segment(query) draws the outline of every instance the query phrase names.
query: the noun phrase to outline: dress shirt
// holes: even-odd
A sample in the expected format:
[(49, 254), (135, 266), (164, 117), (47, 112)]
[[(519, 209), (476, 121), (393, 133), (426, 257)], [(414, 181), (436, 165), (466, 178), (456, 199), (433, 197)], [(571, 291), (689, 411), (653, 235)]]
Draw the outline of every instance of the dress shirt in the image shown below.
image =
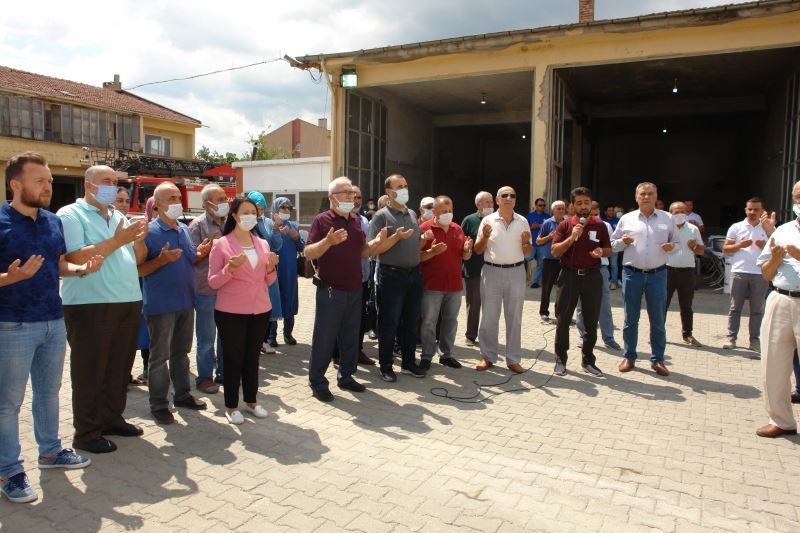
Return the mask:
[[(800, 291), (800, 261), (791, 256), (787, 253), (780, 264), (771, 283), (777, 288), (789, 291)], [(779, 226), (771, 236), (775, 243), (779, 245), (784, 246), (792, 244), (800, 248), (800, 223), (797, 219)], [(757, 260), (759, 267), (768, 261), (772, 256), (771, 249), (768, 243), (762, 251)]]
[[(645, 270), (650, 270), (664, 266), (667, 261), (667, 253), (662, 249), (661, 245), (672, 241), (674, 225), (670, 215), (664, 211), (656, 209), (648, 218), (638, 209), (622, 216), (612, 236), (612, 250), (618, 252), (624, 250), (623, 265)], [(634, 238), (634, 242), (627, 246), (622, 240), (622, 237), (627, 234)]]
[(695, 268), (695, 254), (693, 250), (689, 248), (688, 241), (694, 240), (697, 245), (702, 245), (702, 238), (699, 229), (695, 226), (685, 222), (682, 227), (675, 227), (674, 232), (674, 240), (675, 246), (672, 252), (668, 252), (667, 266), (675, 268)]

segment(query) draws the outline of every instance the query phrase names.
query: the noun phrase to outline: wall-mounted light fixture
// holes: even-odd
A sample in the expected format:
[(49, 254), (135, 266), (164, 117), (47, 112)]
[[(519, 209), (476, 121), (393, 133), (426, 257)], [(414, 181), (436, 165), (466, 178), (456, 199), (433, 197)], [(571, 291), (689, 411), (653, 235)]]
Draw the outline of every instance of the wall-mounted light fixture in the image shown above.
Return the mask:
[(485, 105), (487, 103), (486, 98), (486, 93), (484, 92), (483, 91), (480, 103), (481, 105)]
[(673, 94), (677, 94), (678, 93), (677, 78), (675, 78), (674, 81), (674, 85), (672, 91)]
[(344, 88), (356, 88), (358, 85), (358, 78), (356, 70), (354, 66), (352, 67), (343, 67), (340, 77), (340, 86)]

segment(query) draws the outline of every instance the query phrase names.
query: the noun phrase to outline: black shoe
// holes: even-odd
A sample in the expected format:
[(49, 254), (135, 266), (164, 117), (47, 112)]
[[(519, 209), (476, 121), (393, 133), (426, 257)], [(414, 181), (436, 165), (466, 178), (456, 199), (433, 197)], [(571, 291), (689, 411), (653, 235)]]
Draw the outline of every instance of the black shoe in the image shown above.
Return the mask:
[(179, 401), (174, 401), (175, 407), (182, 407), (194, 410), (204, 410), (207, 408), (206, 403), (196, 399), (191, 395), (184, 399)]
[(415, 362), (411, 364), (406, 366), (402, 366), (400, 371), (404, 374), (407, 374), (417, 378), (422, 378), (426, 376), (426, 372), (421, 369)]
[(157, 423), (164, 425), (172, 424), (175, 420), (173, 415), (169, 409), (161, 409), (150, 412)]
[(338, 385), (340, 389), (347, 390), (357, 393), (366, 392), (366, 387), (362, 384), (351, 378), (350, 380), (344, 382), (340, 382)]
[(457, 369), (462, 367), (461, 363), (452, 357), (442, 357), (439, 359), (439, 363), (445, 366), (452, 368)]
[(479, 345), (477, 339), (466, 337), (465, 344), (468, 346), (474, 347)]
[(143, 435), (143, 430), (141, 427), (126, 422), (116, 427), (110, 428), (102, 431), (102, 435), (112, 435), (126, 437), (137, 437)]
[(421, 359), (418, 368), (423, 371), (426, 372), (431, 369), (431, 360), (423, 359)]
[(531, 288), (538, 289), (536, 288), (540, 288), (540, 284), (538, 283), (533, 283), (531, 286)]
[(581, 366), (585, 370), (584, 371), (596, 377), (604, 377), (604, 375), (600, 369), (598, 368), (593, 364), (588, 364), (584, 365)]
[(555, 375), (559, 376), (563, 376), (567, 373), (565, 365), (561, 360), (557, 360), (555, 364), (554, 373)]
[(312, 393), (313, 397), (317, 399), (322, 402), (332, 402), (335, 398), (328, 388), (325, 389), (315, 390), (314, 389)]
[(383, 380), (387, 382), (392, 382), (392, 383), (397, 381), (397, 377), (395, 373), (391, 367), (380, 368), (381, 375)]
[(224, 378), (221, 376), (219, 376), (214, 379), (214, 381), (215, 383), (220, 384), (224, 384)]
[(289, 335), (284, 335), (284, 338), (285, 344), (293, 346), (297, 344), (296, 340), (293, 336)]
[(73, 448), (97, 454), (114, 452), (118, 448), (113, 442), (102, 437), (97, 437), (86, 441), (73, 441)]
[(270, 339), (269, 341), (269, 345), (274, 348), (279, 346), (277, 339)]

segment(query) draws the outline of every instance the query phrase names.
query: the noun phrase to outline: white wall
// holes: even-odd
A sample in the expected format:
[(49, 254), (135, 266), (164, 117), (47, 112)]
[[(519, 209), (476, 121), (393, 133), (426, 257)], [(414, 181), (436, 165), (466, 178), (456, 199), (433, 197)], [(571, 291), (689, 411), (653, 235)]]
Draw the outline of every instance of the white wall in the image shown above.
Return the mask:
[(243, 190), (248, 191), (254, 190), (265, 191), (292, 191), (327, 190), (330, 179), (330, 157), (317, 157), (313, 158), (304, 158), (258, 161), (233, 162), (233, 168), (243, 168)]

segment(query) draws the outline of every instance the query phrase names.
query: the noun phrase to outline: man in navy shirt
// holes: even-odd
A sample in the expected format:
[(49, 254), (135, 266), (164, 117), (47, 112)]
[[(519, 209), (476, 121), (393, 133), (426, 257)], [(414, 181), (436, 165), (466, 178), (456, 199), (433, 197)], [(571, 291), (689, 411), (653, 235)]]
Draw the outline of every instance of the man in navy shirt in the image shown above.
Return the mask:
[(12, 502), (23, 503), (35, 500), (39, 496), (29, 483), (20, 459), (19, 427), (18, 418), (30, 374), (34, 398), (32, 411), (39, 454), (38, 461), (39, 468), (85, 468), (91, 461), (62, 446), (58, 432), (59, 398), (66, 346), (66, 334), (59, 288), (59, 276), (85, 276), (98, 270), (102, 264), (103, 256), (95, 256), (82, 266), (70, 264), (63, 258), (66, 252), (62, 224), (59, 218), (47, 210), (52, 196), (52, 176), (44, 158), (32, 151), (13, 156), (6, 165), (6, 181), (13, 194), (13, 200), (0, 206), (0, 335), (0, 470), (0, 491)]
[(158, 423), (171, 424), (175, 420), (169, 408), (168, 391), (172, 381), (175, 406), (198, 410), (207, 408), (205, 403), (195, 399), (190, 393), (190, 381), (188, 353), (192, 348), (195, 292), (194, 263), (206, 257), (210, 251), (211, 243), (207, 240), (194, 248), (187, 226), (176, 220), (183, 214), (181, 192), (172, 182), (165, 182), (156, 187), (154, 194), (159, 216), (149, 224), (145, 244), (147, 248), (146, 260), (137, 267), (143, 280), (143, 310), (151, 340), (148, 370), (148, 382), (151, 412)]
[(542, 273), (543, 261), (547, 253), (545, 247), (537, 245), (536, 240), (540, 233), (541, 225), (550, 217), (545, 211), (545, 200), (542, 198), (537, 198), (534, 203), (534, 210), (527, 215), (527, 219), (531, 232), (532, 255), (526, 258), (529, 262), (535, 260), (537, 264), (533, 277), (531, 287), (534, 288), (539, 288)]

